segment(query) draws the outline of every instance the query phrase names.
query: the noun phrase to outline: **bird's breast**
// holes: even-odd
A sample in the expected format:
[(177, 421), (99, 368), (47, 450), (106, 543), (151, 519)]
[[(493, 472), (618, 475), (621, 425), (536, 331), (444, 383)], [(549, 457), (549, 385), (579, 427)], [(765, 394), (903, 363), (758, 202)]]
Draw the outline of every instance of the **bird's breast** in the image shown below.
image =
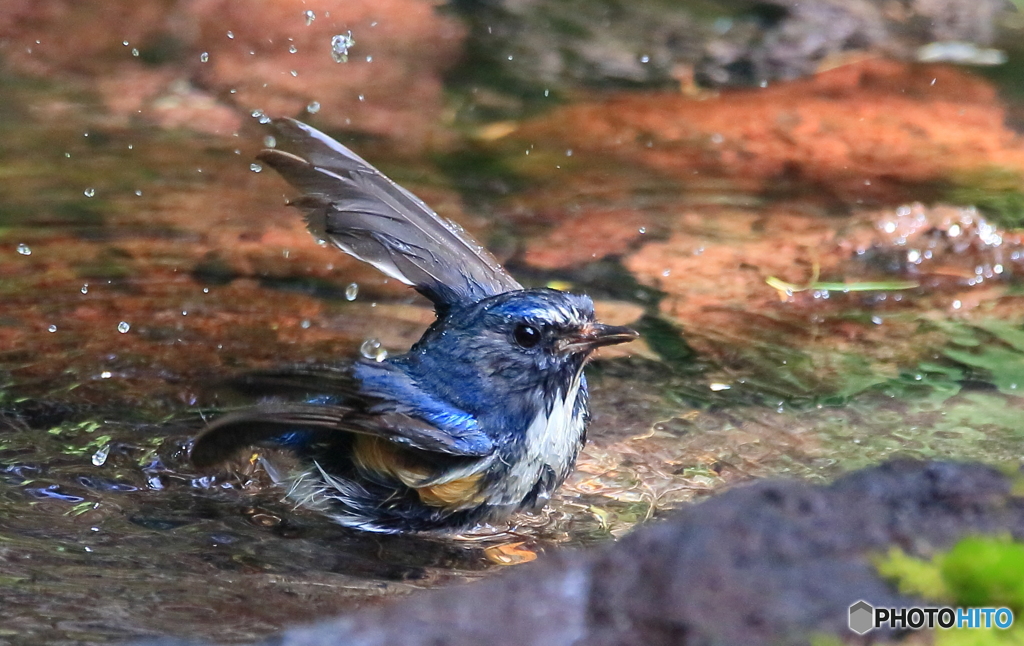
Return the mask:
[(520, 505), (532, 492), (545, 499), (571, 472), (583, 442), (586, 423), (587, 397), (580, 371), (564, 391), (558, 391), (553, 399), (542, 406), (532, 419), (526, 429), (521, 443), (510, 459), (503, 477), (494, 486), (489, 496), (491, 504)]

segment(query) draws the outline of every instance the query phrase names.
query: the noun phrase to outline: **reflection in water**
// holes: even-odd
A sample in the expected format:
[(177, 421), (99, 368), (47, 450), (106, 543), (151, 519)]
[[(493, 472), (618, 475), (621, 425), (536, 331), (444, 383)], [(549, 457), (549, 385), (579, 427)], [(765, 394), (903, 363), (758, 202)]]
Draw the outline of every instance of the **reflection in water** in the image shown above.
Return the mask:
[[(1005, 186), (1006, 171), (975, 175), (951, 166), (950, 154), (936, 165), (953, 175), (941, 196), (935, 176), (902, 176), (899, 154), (884, 158), (884, 179), (838, 172), (834, 159), (817, 164), (810, 153), (837, 145), (827, 134), (852, 131), (824, 121), (786, 91), (775, 97), (789, 110), (752, 135), (740, 113), (701, 113), (705, 101), (635, 95), (606, 104), (588, 102), (445, 149), (427, 161), (368, 140), (365, 154), (502, 253), (532, 283), (587, 290), (603, 320), (638, 324), (645, 342), (593, 365), (590, 442), (575, 473), (543, 513), (459, 539), (364, 535), (292, 507), (269, 488), (256, 459), (220, 474), (192, 472), (184, 458), (206, 417), (247, 402), (217, 387), (247, 369), (404, 350), (434, 317), (425, 304), (394, 281), (311, 241), (300, 218), (282, 204), (283, 185), (249, 166), (265, 135), (254, 118), (241, 125), (238, 138), (110, 122), (91, 101), (60, 85), (3, 78), (0, 104), (0, 640), (13, 635), (38, 642), (109, 641), (144, 635), (198, 636), (220, 641), (254, 640), (287, 625), (532, 560), (538, 552), (594, 544), (622, 535), (637, 523), (742, 481), (779, 475), (821, 479), (895, 455), (1014, 462), (1019, 459), (1024, 334), (1018, 326), (1023, 303), (1011, 279), (1020, 259), (1009, 221), (986, 214), (965, 223), (963, 208), (906, 206), (903, 198), (966, 200), (983, 188)], [(1002, 139), (1002, 120), (989, 86), (970, 98), (974, 136), (993, 128), (985, 152), (1007, 168), (1020, 168), (1018, 145)], [(811, 106), (827, 106), (836, 91), (857, 115), (857, 85), (822, 78)], [(868, 68), (867, 102), (903, 76), (889, 68)], [(915, 289), (844, 290), (837, 283), (913, 280)], [(780, 296), (767, 277), (805, 286), (810, 276), (828, 285)], [(910, 75), (916, 93), (928, 88), (917, 76), (956, 81), (955, 71)], [(795, 156), (776, 169), (764, 162), (779, 149)], [(765, 95), (732, 97), (733, 105), (764, 105)], [(936, 152), (912, 150), (916, 173)], [(919, 225), (899, 242), (905, 215)], [(945, 111), (920, 98), (920, 115)], [(874, 110), (874, 126), (882, 129), (886, 115)]]

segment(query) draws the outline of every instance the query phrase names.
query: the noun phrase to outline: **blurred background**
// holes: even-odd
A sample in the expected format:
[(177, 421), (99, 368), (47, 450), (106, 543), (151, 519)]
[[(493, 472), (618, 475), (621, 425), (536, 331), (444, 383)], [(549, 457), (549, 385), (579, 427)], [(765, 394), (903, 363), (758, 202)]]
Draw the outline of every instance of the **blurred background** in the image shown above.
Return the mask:
[[(895, 456), (972, 460), (1019, 467), (1024, 405), (1024, 296), (1018, 278), (1024, 268), (1024, 18), (1016, 3), (997, 0), (625, 1), (613, 0), (135, 0), (5, 0), (0, 6), (0, 566), (0, 643), (100, 643), (156, 634), (250, 642), (282, 627), (420, 588), (477, 578), (557, 548), (604, 543), (671, 509), (744, 481), (783, 475), (818, 481)], [(217, 474), (193, 473), (186, 461), (188, 442), (209, 415), (241, 403), (218, 392), (216, 382), (250, 369), (404, 351), (434, 317), (425, 300), (337, 251), (317, 245), (285, 202), (285, 183), (253, 160), (258, 149), (275, 144), (266, 123), (275, 116), (296, 116), (335, 136), (488, 245), (522, 282), (592, 294), (604, 321), (637, 326), (643, 340), (600, 356), (591, 370), (594, 419), (579, 469), (544, 513), (516, 519), (514, 531), (462, 541), (360, 535), (281, 502), (255, 466)]]

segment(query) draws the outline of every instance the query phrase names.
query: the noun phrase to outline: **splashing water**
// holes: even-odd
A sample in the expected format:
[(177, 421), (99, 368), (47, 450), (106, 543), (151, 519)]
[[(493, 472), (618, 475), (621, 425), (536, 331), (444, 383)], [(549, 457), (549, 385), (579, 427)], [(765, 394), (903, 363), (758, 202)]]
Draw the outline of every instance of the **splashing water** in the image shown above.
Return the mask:
[(334, 61), (338, 63), (343, 63), (348, 61), (348, 57), (349, 49), (355, 45), (355, 40), (353, 39), (351, 31), (344, 35), (340, 34), (334, 36), (331, 41), (331, 54)]

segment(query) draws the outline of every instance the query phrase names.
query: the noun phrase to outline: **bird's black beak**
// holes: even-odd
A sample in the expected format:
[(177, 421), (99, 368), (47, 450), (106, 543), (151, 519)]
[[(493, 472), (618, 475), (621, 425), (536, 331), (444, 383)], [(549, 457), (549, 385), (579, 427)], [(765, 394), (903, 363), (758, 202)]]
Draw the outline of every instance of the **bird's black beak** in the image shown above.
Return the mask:
[(589, 323), (583, 327), (576, 333), (563, 339), (561, 345), (563, 351), (571, 352), (590, 351), (602, 346), (618, 344), (633, 341), (639, 337), (639, 333), (631, 328), (623, 326), (614, 326), (598, 323)]

